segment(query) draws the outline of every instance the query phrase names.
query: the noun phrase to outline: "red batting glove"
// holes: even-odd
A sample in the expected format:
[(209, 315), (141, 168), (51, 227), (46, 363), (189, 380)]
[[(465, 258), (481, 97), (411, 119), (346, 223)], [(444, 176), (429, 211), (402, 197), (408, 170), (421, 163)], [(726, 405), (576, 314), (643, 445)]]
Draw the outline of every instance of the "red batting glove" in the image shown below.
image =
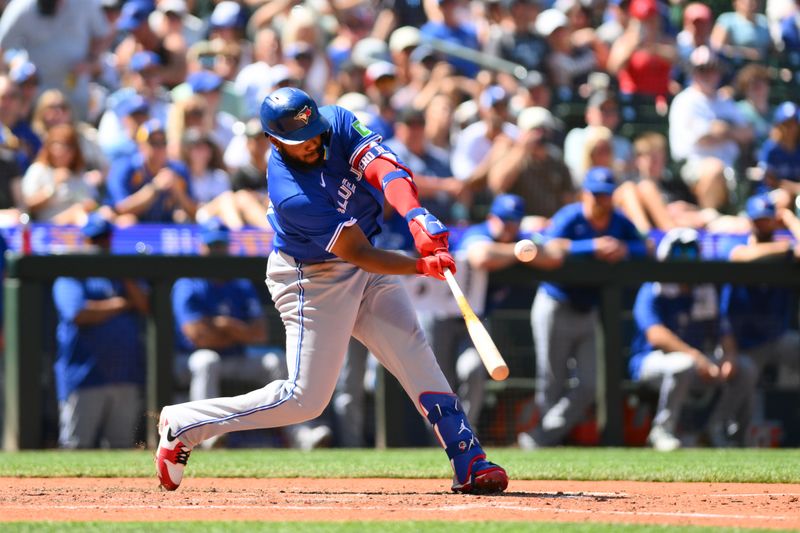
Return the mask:
[(456, 265), (452, 256), (447, 252), (439, 252), (435, 254), (417, 259), (416, 269), (419, 274), (436, 278), (436, 279), (445, 280), (444, 270), (449, 269), (454, 275), (456, 271)]
[(425, 208), (420, 208), (411, 209), (406, 215), (409, 228), (414, 240), (416, 249), (422, 257), (432, 256), (438, 252), (447, 252), (449, 248), (448, 243), (449, 229)]

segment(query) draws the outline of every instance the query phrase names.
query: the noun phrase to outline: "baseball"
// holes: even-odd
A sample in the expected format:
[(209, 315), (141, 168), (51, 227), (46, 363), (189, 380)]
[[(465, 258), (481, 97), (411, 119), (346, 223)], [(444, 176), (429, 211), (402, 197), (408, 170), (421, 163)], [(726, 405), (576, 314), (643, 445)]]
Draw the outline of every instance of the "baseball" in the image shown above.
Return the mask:
[(537, 253), (537, 247), (530, 239), (524, 239), (516, 242), (514, 249), (514, 253), (520, 262), (528, 262), (533, 260)]

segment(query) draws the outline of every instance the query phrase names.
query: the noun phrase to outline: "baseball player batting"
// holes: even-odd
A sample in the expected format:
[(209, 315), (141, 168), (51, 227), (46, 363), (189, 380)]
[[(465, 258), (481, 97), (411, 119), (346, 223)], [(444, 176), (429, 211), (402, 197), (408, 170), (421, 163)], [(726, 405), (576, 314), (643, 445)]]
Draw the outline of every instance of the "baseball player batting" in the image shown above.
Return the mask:
[[(284, 426), (319, 417), (332, 395), (351, 335), (361, 341), (399, 381), (422, 415), (430, 421), (454, 469), (453, 491), (468, 493), (493, 493), (505, 490), (509, 481), (504, 469), (488, 460), (461, 407), (459, 398), (452, 392), (416, 320), (414, 309), (399, 278), (391, 274), (407, 275), (420, 274), (443, 280), (445, 268), (455, 272), (455, 263), (448, 250), (448, 229), (436, 218), (420, 206), (411, 172), (382, 141), (350, 112), (338, 106), (319, 107), (305, 92), (295, 88), (280, 88), (264, 98), (260, 112), (262, 127), (274, 149), (268, 164), (269, 220), (276, 233), (267, 268), (267, 287), (285, 326), (288, 379), (271, 382), (262, 388), (240, 396), (204, 400), (163, 407), (159, 422), (160, 441), (155, 460), (161, 486), (170, 491), (178, 488), (192, 448), (204, 440), (233, 431)], [(372, 247), (371, 241), (380, 233), (384, 198), (407, 219), (420, 259)]]

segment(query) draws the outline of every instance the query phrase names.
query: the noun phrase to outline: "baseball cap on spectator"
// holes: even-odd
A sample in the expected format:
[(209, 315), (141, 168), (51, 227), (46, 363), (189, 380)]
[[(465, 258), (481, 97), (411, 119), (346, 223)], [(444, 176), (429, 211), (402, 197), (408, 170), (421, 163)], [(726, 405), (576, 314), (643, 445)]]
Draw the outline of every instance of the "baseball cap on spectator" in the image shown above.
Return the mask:
[(479, 97), (478, 102), (481, 108), (485, 108), (487, 109), (503, 103), (507, 103), (509, 96), (507, 92), (499, 85), (491, 85), (482, 91)]
[(660, 241), (656, 250), (656, 257), (659, 261), (676, 260), (698, 260), (700, 257), (700, 236), (698, 232), (691, 228), (673, 228), (666, 233)]
[(393, 52), (400, 52), (406, 49), (417, 47), (421, 41), (420, 32), (418, 28), (411, 26), (404, 26), (394, 30), (391, 35), (389, 41), (389, 49)]
[(9, 71), (9, 78), (16, 84), (23, 84), (29, 80), (37, 78), (37, 69), (34, 63), (25, 60), (23, 61), (19, 61), (12, 65)]
[(156, 9), (163, 13), (174, 13), (182, 16), (188, 13), (188, 8), (187, 4), (185, 0), (161, 0), (158, 4)]
[(159, 56), (155, 53), (151, 51), (139, 51), (132, 56), (129, 65), (129, 69), (134, 72), (140, 72), (151, 67), (160, 66), (161, 62)]
[(242, 7), (239, 3), (229, 0), (225, 0), (216, 5), (209, 19), (209, 24), (212, 29), (221, 28), (231, 28), (244, 26), (245, 20), (245, 16)]
[(558, 9), (552, 8), (542, 11), (536, 18), (534, 25), (536, 31), (543, 37), (549, 37), (555, 30), (568, 26), (568, 19), (564, 12)]
[(517, 222), (521, 221), (525, 214), (525, 203), (523, 198), (514, 194), (499, 194), (493, 201), (490, 208), (490, 213), (505, 221)]
[(212, 72), (203, 70), (194, 73), (189, 76), (186, 81), (194, 94), (211, 92), (220, 88), (223, 82), (222, 77)]
[(378, 61), (391, 61), (389, 47), (386, 42), (380, 39), (368, 37), (360, 40), (354, 45), (351, 51), (351, 61), (357, 66), (365, 69), (371, 64)]
[(768, 193), (762, 193), (749, 198), (746, 203), (745, 210), (747, 215), (751, 220), (755, 220), (765, 218), (774, 218), (776, 215), (776, 207)]
[(559, 129), (559, 125), (555, 118), (549, 110), (543, 107), (534, 106), (523, 109), (520, 113), (517, 119), (517, 126), (522, 130), (532, 130), (538, 128), (555, 129)]
[(371, 64), (366, 70), (366, 80), (370, 83), (374, 83), (378, 80), (385, 77), (389, 77), (393, 78), (396, 77), (397, 70), (394, 64), (386, 61), (380, 61)]
[(115, 111), (119, 117), (128, 116), (138, 113), (145, 113), (149, 112), (149, 103), (144, 97), (138, 94), (134, 94), (124, 99), (116, 106)]
[(152, 3), (148, 1), (133, 0), (124, 4), (121, 11), (120, 16), (117, 21), (117, 28), (121, 31), (131, 31), (139, 27), (142, 23), (146, 22), (151, 12), (155, 9)]
[(631, 0), (629, 7), (629, 12), (632, 17), (639, 20), (646, 20), (659, 14), (656, 0)]
[(216, 217), (212, 217), (200, 225), (199, 234), (201, 242), (206, 245), (209, 245), (217, 243), (228, 243), (230, 240), (230, 232), (228, 227), (222, 223), (220, 219)]
[(292, 80), (291, 72), (287, 66), (283, 64), (277, 64), (270, 67), (269, 74), (269, 85), (272, 87), (276, 87), (280, 84)]
[(612, 171), (608, 168), (604, 167), (593, 167), (588, 170), (583, 182), (583, 189), (595, 194), (604, 194), (609, 195), (613, 193), (616, 188), (616, 181)]
[(800, 109), (794, 102), (787, 101), (780, 104), (775, 110), (773, 116), (773, 124), (776, 125), (783, 123), (789, 120), (794, 120), (796, 121), (800, 119)]
[(720, 68), (719, 57), (712, 49), (705, 45), (701, 45), (694, 49), (689, 56), (689, 62), (692, 68), (701, 70), (714, 69)]
[(705, 3), (695, 2), (687, 5), (683, 13), (683, 17), (684, 23), (697, 21), (700, 20), (711, 21), (713, 17), (712, 11)]
[(142, 143), (147, 142), (151, 137), (157, 133), (166, 134), (165, 127), (162, 121), (158, 119), (149, 119), (141, 125), (137, 131), (136, 136), (137, 142)]
[(259, 138), (263, 136), (263, 130), (261, 126), (260, 119), (256, 118), (251, 118), (245, 123), (244, 134), (249, 138)]
[(354, 113), (359, 112), (368, 111), (370, 105), (370, 101), (368, 97), (362, 93), (354, 92), (349, 92), (342, 95), (337, 99), (336, 104), (337, 105), (346, 109)]
[(409, 60), (413, 63), (422, 63), (428, 60), (435, 60), (439, 58), (436, 52), (431, 46), (424, 44), (417, 47), (416, 47), (409, 57)]
[(81, 227), (81, 234), (89, 238), (97, 238), (111, 233), (113, 229), (113, 225), (98, 213), (93, 213), (88, 216), (87, 222)]

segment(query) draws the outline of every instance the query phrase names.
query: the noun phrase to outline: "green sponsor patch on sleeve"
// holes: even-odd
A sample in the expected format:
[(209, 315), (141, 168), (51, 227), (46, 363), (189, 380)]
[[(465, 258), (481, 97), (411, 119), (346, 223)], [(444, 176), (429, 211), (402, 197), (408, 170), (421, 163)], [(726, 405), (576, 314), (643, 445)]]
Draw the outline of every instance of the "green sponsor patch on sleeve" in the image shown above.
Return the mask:
[(354, 128), (362, 137), (366, 137), (372, 134), (373, 132), (359, 121), (357, 120), (352, 123), (353, 130)]

